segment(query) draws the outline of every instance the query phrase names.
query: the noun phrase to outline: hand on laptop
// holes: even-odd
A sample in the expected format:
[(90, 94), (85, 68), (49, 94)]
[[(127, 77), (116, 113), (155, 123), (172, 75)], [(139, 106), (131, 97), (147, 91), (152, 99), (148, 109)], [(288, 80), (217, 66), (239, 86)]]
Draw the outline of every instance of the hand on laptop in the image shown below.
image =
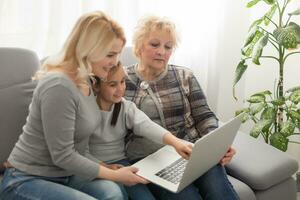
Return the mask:
[(101, 163), (99, 166), (99, 173), (97, 177), (97, 178), (106, 179), (122, 183), (122, 184), (130, 186), (140, 183), (145, 184), (149, 183), (150, 182), (141, 177), (136, 174), (138, 172), (138, 168), (132, 166), (124, 167), (120, 168), (116, 170), (113, 170), (103, 166)]
[(193, 144), (192, 143), (188, 143), (176, 137), (170, 133), (166, 133), (168, 134), (165, 134), (163, 139), (165, 144), (167, 144), (173, 146), (179, 155), (180, 155), (185, 159), (189, 159), (190, 154), (191, 156)]
[(144, 184), (148, 184), (149, 182), (149, 181), (137, 175), (136, 174), (137, 170), (138, 172), (138, 168), (130, 166), (131, 167), (124, 167), (117, 170), (116, 170), (118, 178), (118, 182), (120, 182), (124, 184), (124, 185), (131, 186), (140, 183)]
[(222, 159), (221, 158), (220, 164), (224, 166), (224, 165), (228, 164), (236, 153), (236, 150), (232, 147), (230, 147), (227, 152)]

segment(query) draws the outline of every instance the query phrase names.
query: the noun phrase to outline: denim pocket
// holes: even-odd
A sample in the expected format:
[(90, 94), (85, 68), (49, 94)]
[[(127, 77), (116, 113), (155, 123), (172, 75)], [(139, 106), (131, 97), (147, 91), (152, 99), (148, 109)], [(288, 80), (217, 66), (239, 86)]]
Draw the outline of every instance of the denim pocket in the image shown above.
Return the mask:
[(32, 179), (33, 177), (25, 173), (14, 168), (10, 168), (6, 169), (2, 180), (1, 187), (1, 192), (8, 189), (8, 190), (12, 189), (20, 184), (25, 181)]

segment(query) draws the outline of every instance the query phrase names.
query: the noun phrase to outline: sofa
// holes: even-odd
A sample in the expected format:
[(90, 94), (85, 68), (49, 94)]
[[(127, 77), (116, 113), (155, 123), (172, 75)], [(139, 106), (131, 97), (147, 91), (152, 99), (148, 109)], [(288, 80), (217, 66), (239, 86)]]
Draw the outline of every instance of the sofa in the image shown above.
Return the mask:
[[(239, 133), (236, 137), (233, 145), (237, 152), (230, 164), (226, 167), (229, 179), (239, 195), (241, 200), (296, 200), (296, 183), (293, 176), (298, 169), (298, 164), (296, 160), (292, 158), (287, 154), (278, 150), (243, 133)], [(5, 162), (9, 154), (22, 131), (22, 127), (25, 122), (32, 96), (36, 83), (31, 79), (33, 74), (40, 67), (40, 62), (36, 54), (29, 50), (17, 48), (0, 48), (0, 143), (0, 163)], [(135, 62), (131, 52), (131, 47), (124, 50), (120, 60), (125, 64), (132, 64)], [(5, 170), (3, 164), (0, 164), (0, 172), (2, 175)]]

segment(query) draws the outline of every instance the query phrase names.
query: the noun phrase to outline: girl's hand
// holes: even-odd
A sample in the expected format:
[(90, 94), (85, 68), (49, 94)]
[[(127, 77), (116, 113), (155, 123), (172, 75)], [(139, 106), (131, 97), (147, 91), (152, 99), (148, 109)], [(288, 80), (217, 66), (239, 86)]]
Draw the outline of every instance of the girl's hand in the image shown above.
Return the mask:
[(232, 147), (230, 147), (227, 152), (224, 156), (220, 161), (220, 164), (224, 166), (225, 165), (229, 163), (232, 159), (235, 154), (236, 154), (236, 150)]
[(164, 135), (163, 139), (164, 143), (170, 145), (174, 147), (178, 154), (179, 154), (185, 159), (189, 159), (190, 154), (191, 155), (193, 144), (191, 143), (186, 142), (176, 137), (170, 133), (168, 133)]
[(192, 152), (193, 144), (191, 143), (187, 143), (178, 139), (173, 146), (176, 150), (178, 154), (180, 154), (183, 158), (187, 160), (190, 156)]

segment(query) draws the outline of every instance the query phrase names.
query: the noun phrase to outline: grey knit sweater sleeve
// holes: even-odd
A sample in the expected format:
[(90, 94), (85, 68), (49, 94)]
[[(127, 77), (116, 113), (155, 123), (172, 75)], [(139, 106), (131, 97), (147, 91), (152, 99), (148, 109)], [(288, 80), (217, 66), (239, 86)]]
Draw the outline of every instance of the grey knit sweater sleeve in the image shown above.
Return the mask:
[[(75, 174), (82, 174), (90, 178), (95, 178), (98, 173), (99, 165), (93, 161), (83, 156), (74, 150), (74, 141), (75, 125), (76, 117), (75, 119), (78, 103), (71, 91), (63, 85), (58, 85), (44, 92), (41, 96), (41, 100), (43, 103), (41, 105), (42, 116), (42, 121), (46, 122), (48, 123), (43, 123), (44, 134), (45, 136), (45, 140), (48, 146), (50, 154), (54, 164)], [(56, 107), (56, 109), (52, 108)]]

